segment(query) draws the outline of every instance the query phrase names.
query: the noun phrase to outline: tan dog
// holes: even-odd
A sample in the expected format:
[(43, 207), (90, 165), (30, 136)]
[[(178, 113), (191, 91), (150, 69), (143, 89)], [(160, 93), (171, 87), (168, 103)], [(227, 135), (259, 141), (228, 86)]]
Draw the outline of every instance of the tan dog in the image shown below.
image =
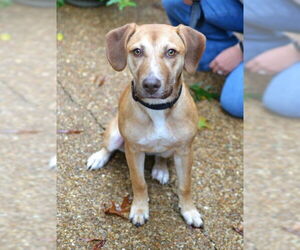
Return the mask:
[(183, 82), (182, 77), (183, 68), (191, 73), (195, 71), (205, 46), (205, 37), (200, 33), (184, 25), (176, 27), (161, 24), (137, 25), (132, 23), (113, 30), (106, 35), (107, 45), (107, 57), (114, 70), (121, 71), (128, 65), (133, 77), (132, 83), (127, 86), (120, 99), (119, 104), (118, 114), (111, 122), (104, 136), (104, 146), (100, 151), (93, 154), (88, 160), (87, 169), (98, 169), (105, 165), (113, 151), (120, 149), (124, 146), (126, 157), (130, 172), (134, 197), (130, 213), (130, 218), (133, 224), (140, 226), (148, 220), (149, 214), (147, 186), (144, 177), (144, 164), (145, 154), (155, 154), (155, 163), (151, 176), (163, 184), (168, 183), (169, 175), (166, 158), (173, 156), (178, 178), (178, 185), (179, 205), (181, 209), (181, 213), (187, 223), (196, 227), (201, 227), (203, 223), (200, 215), (193, 203), (191, 193), (192, 143), (197, 131), (197, 110), (188, 88)]

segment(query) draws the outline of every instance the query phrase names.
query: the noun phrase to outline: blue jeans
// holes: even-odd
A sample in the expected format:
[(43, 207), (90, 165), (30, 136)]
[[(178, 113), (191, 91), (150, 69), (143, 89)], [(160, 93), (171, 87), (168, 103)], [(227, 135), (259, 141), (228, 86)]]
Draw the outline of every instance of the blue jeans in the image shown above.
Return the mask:
[[(223, 50), (236, 44), (238, 40), (235, 36), (232, 31), (243, 32), (243, 8), (241, 4), (238, 0), (213, 0), (215, 1), (202, 0), (202, 6), (205, 16), (205, 20), (204, 24), (198, 27), (198, 25), (195, 29), (203, 33), (206, 37), (206, 49), (201, 59), (198, 67), (198, 71), (207, 71), (211, 70), (209, 66), (210, 62)], [(221, 95), (221, 106), (231, 115), (239, 117), (243, 117), (243, 65), (240, 65), (227, 77)], [(161, 0), (172, 25), (176, 26), (180, 24), (189, 25), (191, 6), (184, 4), (182, 0)], [(217, 12), (221, 10), (222, 14)], [(220, 16), (226, 14), (226, 17)]]
[(273, 78), (269, 84), (263, 96), (263, 103), (265, 107), (272, 111), (281, 115), (291, 117), (300, 118), (300, 63), (297, 63), (285, 70), (280, 73)]
[(220, 100), (222, 108), (226, 111), (233, 116), (241, 118), (243, 117), (244, 105), (243, 107), (244, 91), (244, 64), (242, 63), (237, 67), (230, 73), (225, 81), (221, 94)]
[(245, 50), (244, 57), (245, 63), (256, 56), (268, 50), (282, 46), (291, 43), (291, 39), (284, 32), (293, 32), (295, 33), (300, 32), (300, 28), (299, 23), (300, 23), (299, 6), (294, 0), (252, 0), (250, 1), (244, 1), (245, 8), (244, 15), (245, 15), (244, 24), (245, 28), (244, 45)]
[[(299, 6), (296, 1), (290, 0), (266, 0), (262, 1), (258, 0), (253, 0), (249, 1), (245, 1), (245, 41), (244, 45), (245, 49), (244, 58), (246, 62), (258, 55), (268, 50), (289, 44), (291, 43), (291, 39), (284, 33), (288, 31), (293, 32), (300, 32), (299, 22), (300, 24)], [(263, 103), (265, 107), (274, 112), (284, 116), (300, 118), (300, 63), (297, 63), (273, 77), (263, 95)]]

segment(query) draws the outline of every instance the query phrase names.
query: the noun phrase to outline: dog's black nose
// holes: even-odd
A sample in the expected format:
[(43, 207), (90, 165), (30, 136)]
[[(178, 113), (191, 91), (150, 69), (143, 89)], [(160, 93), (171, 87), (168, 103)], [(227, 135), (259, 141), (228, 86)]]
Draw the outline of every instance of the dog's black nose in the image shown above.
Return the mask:
[(143, 87), (146, 91), (147, 93), (152, 94), (156, 93), (159, 89), (161, 86), (161, 81), (155, 77), (148, 77), (144, 79), (142, 83)]

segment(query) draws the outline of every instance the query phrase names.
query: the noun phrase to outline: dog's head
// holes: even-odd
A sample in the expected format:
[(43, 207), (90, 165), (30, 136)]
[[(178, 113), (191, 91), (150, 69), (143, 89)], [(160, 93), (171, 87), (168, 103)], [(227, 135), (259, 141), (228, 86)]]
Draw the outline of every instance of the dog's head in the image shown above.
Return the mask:
[(181, 83), (180, 79), (183, 69), (191, 73), (195, 72), (202, 54), (205, 48), (205, 36), (193, 29), (183, 25), (175, 27), (169, 25), (159, 24), (149, 24), (140, 26), (132, 23), (113, 30), (106, 35), (107, 49), (107, 57), (112, 67), (117, 71), (121, 71), (128, 65), (134, 79), (134, 86), (136, 94), (139, 98), (146, 100), (149, 99), (153, 100), (170, 99), (174, 98), (177, 94)]

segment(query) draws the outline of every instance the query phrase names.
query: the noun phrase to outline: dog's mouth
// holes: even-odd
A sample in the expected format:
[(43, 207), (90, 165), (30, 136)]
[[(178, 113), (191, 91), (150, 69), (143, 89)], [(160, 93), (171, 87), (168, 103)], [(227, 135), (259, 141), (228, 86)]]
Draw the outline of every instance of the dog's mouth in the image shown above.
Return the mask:
[(151, 95), (147, 94), (142, 98), (153, 99), (166, 99), (172, 94), (173, 90), (172, 86), (170, 89), (166, 90), (159, 94), (155, 94)]
[(154, 99), (159, 100), (159, 99), (163, 100), (166, 99), (172, 95), (173, 91), (173, 87), (171, 87), (168, 89), (158, 93), (150, 94), (143, 91), (141, 91), (142, 93), (136, 89), (136, 88), (134, 85), (132, 86), (134, 95), (140, 99)]

